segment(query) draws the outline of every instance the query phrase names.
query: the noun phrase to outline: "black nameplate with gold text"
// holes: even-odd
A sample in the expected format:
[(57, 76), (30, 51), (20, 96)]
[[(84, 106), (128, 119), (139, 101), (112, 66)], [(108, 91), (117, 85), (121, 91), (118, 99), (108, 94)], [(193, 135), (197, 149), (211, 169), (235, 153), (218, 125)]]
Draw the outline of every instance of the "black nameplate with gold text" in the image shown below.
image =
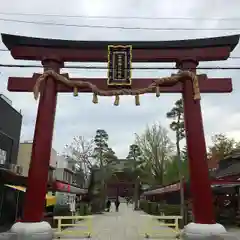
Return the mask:
[(130, 86), (131, 84), (131, 71), (132, 65), (131, 67), (132, 57), (132, 47), (131, 45), (121, 46), (123, 45), (119, 45), (113, 46), (115, 45), (109, 45), (108, 48), (108, 85), (117, 86)]

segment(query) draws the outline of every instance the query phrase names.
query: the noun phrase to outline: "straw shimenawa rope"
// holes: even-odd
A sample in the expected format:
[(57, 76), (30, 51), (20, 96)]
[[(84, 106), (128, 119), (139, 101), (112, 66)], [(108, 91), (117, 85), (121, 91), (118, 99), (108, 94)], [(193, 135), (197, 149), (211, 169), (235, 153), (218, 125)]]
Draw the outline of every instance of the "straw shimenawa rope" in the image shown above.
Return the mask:
[(105, 91), (100, 89), (95, 85), (89, 82), (85, 81), (77, 81), (71, 80), (59, 74), (52, 70), (48, 70), (42, 74), (37, 80), (33, 89), (34, 97), (37, 101), (40, 93), (40, 84), (44, 81), (49, 77), (53, 78), (57, 81), (73, 89), (74, 96), (78, 96), (78, 92), (83, 88), (90, 88), (93, 93), (93, 103), (98, 103), (98, 96), (115, 96), (114, 105), (119, 105), (120, 95), (135, 95), (135, 104), (140, 105), (139, 95), (146, 93), (149, 93), (155, 91), (156, 93), (156, 97), (160, 97), (160, 87), (166, 84), (173, 85), (179, 82), (187, 80), (191, 80), (193, 83), (194, 100), (200, 100), (200, 93), (197, 76), (193, 72), (187, 71), (179, 71), (176, 75), (169, 77), (164, 77), (153, 81), (148, 87), (139, 89), (129, 89), (109, 90)]

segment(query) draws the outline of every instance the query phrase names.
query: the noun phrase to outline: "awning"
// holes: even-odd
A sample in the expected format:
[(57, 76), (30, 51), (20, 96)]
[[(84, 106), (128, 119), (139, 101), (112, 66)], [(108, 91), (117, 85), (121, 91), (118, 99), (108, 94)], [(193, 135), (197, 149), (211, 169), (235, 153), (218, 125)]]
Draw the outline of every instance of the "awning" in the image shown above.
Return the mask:
[(12, 188), (16, 190), (18, 190), (24, 192), (26, 191), (26, 188), (21, 186), (16, 186), (5, 184), (5, 186)]
[[(174, 183), (176, 184), (171, 184), (167, 186), (158, 188), (156, 189), (150, 190), (143, 192), (143, 195), (147, 196), (148, 195), (158, 195), (171, 192), (180, 191), (180, 183)], [(211, 181), (211, 187), (213, 188), (220, 187), (224, 188), (225, 187), (233, 187), (238, 186), (240, 185), (240, 181), (230, 181), (218, 179), (214, 179), (212, 180)], [(184, 188), (186, 188), (186, 183), (185, 181)]]
[(72, 185), (61, 182), (57, 180), (53, 185), (53, 190), (61, 192), (65, 192), (74, 194), (83, 195), (87, 193), (87, 189), (84, 189), (76, 187)]
[(143, 195), (154, 195), (166, 193), (170, 192), (179, 191), (180, 189), (180, 183), (174, 183), (176, 184), (172, 184), (164, 187), (156, 188), (158, 189), (149, 190), (143, 193)]
[[(56, 197), (54, 196), (52, 196), (48, 194), (46, 194), (46, 204), (47, 208), (49, 206), (51, 206), (56, 204)], [(5, 184), (5, 186), (11, 188), (22, 192), (26, 192), (26, 188), (21, 186), (17, 186)]]

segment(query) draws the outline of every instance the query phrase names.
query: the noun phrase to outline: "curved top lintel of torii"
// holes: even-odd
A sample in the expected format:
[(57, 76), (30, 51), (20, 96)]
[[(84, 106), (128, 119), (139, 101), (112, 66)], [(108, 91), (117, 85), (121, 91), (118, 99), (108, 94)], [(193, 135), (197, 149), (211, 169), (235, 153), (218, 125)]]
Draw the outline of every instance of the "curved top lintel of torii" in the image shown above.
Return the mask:
[(211, 38), (193, 39), (180, 40), (166, 41), (118, 41), (80, 41), (66, 40), (56, 39), (38, 38), (16, 35), (1, 33), (2, 41), (8, 49), (8, 50), (12, 50), (13, 47), (42, 47), (47, 48), (70, 49), (98, 50), (106, 50), (109, 45), (131, 45), (135, 49), (159, 49), (157, 50), (164, 49), (186, 49), (199, 48), (220, 47), (224, 47), (229, 46), (232, 51), (236, 46), (238, 44), (240, 35), (235, 35), (216, 37)]

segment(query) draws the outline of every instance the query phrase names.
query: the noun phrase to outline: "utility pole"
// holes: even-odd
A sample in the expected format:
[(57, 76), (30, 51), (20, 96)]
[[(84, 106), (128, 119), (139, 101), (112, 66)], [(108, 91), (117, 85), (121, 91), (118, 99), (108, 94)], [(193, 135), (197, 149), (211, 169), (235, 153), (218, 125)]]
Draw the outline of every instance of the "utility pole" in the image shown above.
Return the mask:
[[(178, 172), (179, 176), (180, 190), (180, 214), (182, 217), (181, 225), (183, 226), (184, 222), (185, 211), (185, 207), (184, 200), (185, 202), (184, 195), (184, 182), (182, 172), (182, 166), (181, 157), (181, 153), (179, 145), (180, 144), (176, 144), (177, 148), (177, 152)], [(176, 139), (177, 143), (179, 143), (179, 131), (177, 128), (176, 135)]]
[[(134, 190), (134, 210), (137, 210), (138, 201), (137, 198), (137, 178), (135, 179)], [(135, 174), (134, 175), (136, 174), (136, 158), (135, 153), (136, 155), (136, 150), (134, 147), (133, 152), (133, 161), (134, 159), (133, 169)]]

